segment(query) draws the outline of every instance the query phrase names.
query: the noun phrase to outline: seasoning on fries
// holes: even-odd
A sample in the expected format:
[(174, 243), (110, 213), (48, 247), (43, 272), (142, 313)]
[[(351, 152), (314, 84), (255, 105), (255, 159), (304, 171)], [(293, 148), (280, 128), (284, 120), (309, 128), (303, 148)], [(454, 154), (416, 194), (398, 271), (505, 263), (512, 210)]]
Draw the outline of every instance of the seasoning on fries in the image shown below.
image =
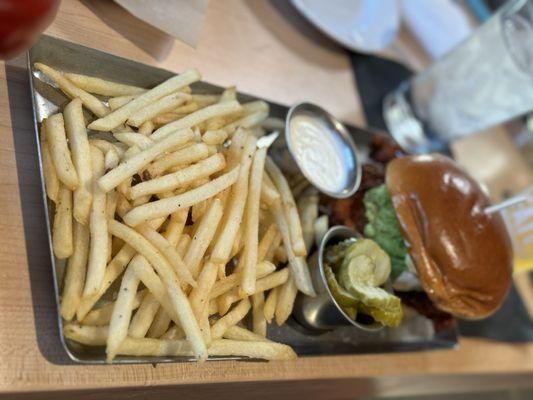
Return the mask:
[[(73, 100), (60, 112), (45, 120), (41, 128), (41, 148), (47, 195), (56, 205), (53, 227), (53, 247), (56, 257), (68, 259), (61, 306), (65, 337), (87, 346), (105, 346), (108, 363), (118, 355), (194, 357), (201, 362), (209, 356), (238, 356), (276, 360), (288, 360), (297, 357), (291, 347), (268, 340), (268, 323), (285, 323), (291, 313), (298, 289), (309, 296), (315, 294), (304, 257), (314, 236), (317, 204), (313, 196), (304, 197), (298, 204), (306, 218), (303, 230), (291, 189), (281, 170), (267, 155), (268, 147), (276, 136), (256, 138), (265, 131), (257, 128), (268, 118), (269, 105), (261, 100), (240, 104), (234, 86), (219, 94), (199, 94), (188, 86), (201, 78), (199, 72), (193, 68), (150, 89), (78, 74), (61, 72), (42, 64), (35, 65)], [(93, 114), (86, 128), (82, 106)], [(90, 130), (100, 131), (97, 137)]]

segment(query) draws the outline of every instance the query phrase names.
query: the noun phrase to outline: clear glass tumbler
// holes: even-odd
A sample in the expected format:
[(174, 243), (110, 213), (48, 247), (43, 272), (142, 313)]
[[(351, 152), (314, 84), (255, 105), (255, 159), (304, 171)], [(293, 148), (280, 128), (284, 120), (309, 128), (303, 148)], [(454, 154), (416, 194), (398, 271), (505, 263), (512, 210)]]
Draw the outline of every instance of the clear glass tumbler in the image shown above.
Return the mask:
[(533, 110), (533, 0), (510, 0), (468, 38), (457, 47), (422, 73), (401, 84), (395, 91), (387, 95), (383, 105), (384, 117), (390, 133), (406, 151), (418, 153), (443, 150), (451, 140), (477, 132)]

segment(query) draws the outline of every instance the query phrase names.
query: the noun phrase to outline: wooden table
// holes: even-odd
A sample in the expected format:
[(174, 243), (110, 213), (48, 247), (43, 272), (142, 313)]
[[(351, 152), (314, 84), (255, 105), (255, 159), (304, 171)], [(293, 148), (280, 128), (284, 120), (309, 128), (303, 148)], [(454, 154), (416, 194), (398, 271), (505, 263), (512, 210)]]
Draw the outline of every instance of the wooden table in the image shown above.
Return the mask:
[[(81, 366), (69, 362), (59, 342), (48, 248), (26, 70), (20, 60), (0, 66), (0, 393), (9, 398), (43, 398), (43, 392), (58, 391), (53, 398), (92, 398), (112, 392), (116, 398), (126, 398), (131, 395), (194, 398), (248, 396), (256, 398), (303, 396), (315, 398), (349, 398), (373, 394), (407, 394), (531, 385), (529, 374), (533, 372), (533, 344), (514, 345), (475, 339), (463, 339), (456, 350), (379, 355), (308, 357), (291, 362), (264, 363), (230, 362), (120, 366)], [(350, 122), (364, 124), (361, 108), (347, 54), (320, 35), (306, 23), (283, 1), (211, 1), (197, 50), (171, 40), (129, 16), (111, 2), (63, 0), (58, 17), (47, 33), (126, 57), (178, 71), (188, 66), (199, 66), (206, 80), (225, 85), (236, 84), (243, 90), (283, 103), (308, 100), (323, 104), (340, 117)], [(148, 46), (155, 58), (141, 48)], [(389, 54), (399, 56), (394, 48)]]

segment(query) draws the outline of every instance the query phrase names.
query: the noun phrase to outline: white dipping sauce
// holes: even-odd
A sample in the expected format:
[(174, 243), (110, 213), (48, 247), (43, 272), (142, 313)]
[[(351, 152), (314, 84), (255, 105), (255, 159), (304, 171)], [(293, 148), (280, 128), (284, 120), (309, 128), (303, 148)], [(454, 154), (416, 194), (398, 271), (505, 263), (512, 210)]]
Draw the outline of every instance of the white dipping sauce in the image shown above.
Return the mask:
[(290, 122), (290, 138), (292, 151), (298, 165), (307, 178), (320, 189), (333, 193), (338, 193), (343, 191), (347, 185), (349, 168), (353, 168), (353, 165), (347, 165), (347, 161), (343, 155), (343, 145), (342, 140), (335, 131), (322, 120), (306, 115), (295, 115)]

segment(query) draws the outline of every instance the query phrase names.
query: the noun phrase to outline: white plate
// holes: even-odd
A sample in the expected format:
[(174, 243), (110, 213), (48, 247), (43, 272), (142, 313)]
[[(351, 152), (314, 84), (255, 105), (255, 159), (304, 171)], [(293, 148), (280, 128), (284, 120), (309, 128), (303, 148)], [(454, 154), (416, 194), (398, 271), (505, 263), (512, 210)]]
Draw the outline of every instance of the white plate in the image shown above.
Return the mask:
[(354, 51), (369, 53), (380, 51), (391, 43), (396, 36), (400, 22), (400, 12), (398, 0), (291, 0), (294, 7), (315, 26), (329, 37), (345, 47)]

